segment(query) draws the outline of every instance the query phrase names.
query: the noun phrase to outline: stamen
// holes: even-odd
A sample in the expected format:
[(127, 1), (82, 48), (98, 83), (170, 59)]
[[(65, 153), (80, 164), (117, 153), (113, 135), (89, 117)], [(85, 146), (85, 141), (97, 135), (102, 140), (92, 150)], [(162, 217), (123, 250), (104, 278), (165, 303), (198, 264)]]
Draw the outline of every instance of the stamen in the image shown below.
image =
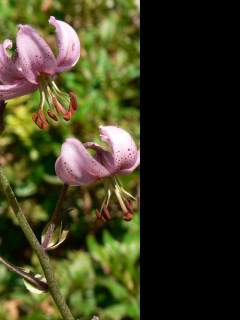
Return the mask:
[(109, 187), (107, 193), (108, 193), (106, 206), (108, 207), (109, 202), (110, 200), (111, 194), (111, 190)]
[(119, 201), (121, 207), (125, 215), (127, 215), (129, 213), (121, 196), (118, 189), (116, 187), (115, 192), (115, 193)]
[(136, 201), (137, 199), (125, 190), (122, 185), (117, 176), (114, 176), (114, 181), (115, 179), (116, 184), (118, 187), (118, 188), (122, 195), (123, 196), (122, 192), (123, 194), (124, 192), (125, 196), (126, 196), (130, 198), (131, 198)]
[(63, 118), (67, 121), (69, 121), (71, 117), (71, 116), (65, 109), (59, 102), (56, 98), (57, 97), (53, 97), (52, 100), (57, 111), (58, 115), (61, 115), (61, 111), (62, 112), (64, 116)]
[(78, 104), (76, 96), (74, 93), (70, 92), (70, 98), (73, 109), (76, 111), (78, 107)]
[(130, 212), (131, 213), (133, 213), (134, 205), (133, 207), (133, 202), (130, 198), (129, 200), (124, 200), (124, 202), (126, 206)]
[(44, 130), (46, 129), (46, 125), (44, 124), (40, 118), (41, 117), (38, 117), (34, 112), (32, 115), (33, 122), (34, 121), (40, 129)]
[(53, 120), (58, 121), (58, 119), (56, 115), (49, 110), (47, 112), (50, 118), (51, 117)]
[(126, 221), (131, 221), (133, 218), (133, 214), (128, 212), (128, 213), (124, 215), (123, 219)]
[[(40, 119), (45, 125), (49, 124), (45, 116), (44, 117), (43, 109), (45, 101), (46, 101), (49, 107), (48, 114), (52, 119), (56, 121), (58, 120), (56, 114), (52, 113), (54, 112), (53, 105), (57, 111), (57, 115), (60, 116), (63, 114), (63, 120), (69, 121), (77, 109), (78, 108), (77, 99), (74, 93), (67, 94), (67, 93), (61, 91), (50, 76), (40, 76), (39, 79), (39, 86), (41, 98), (39, 107), (42, 111), (38, 114)], [(68, 112), (66, 109), (58, 100), (56, 96), (60, 97), (60, 98), (66, 100), (69, 105)], [(41, 123), (38, 121), (39, 125)], [(68, 98), (65, 97), (68, 96)]]
[(53, 97), (52, 100), (57, 112), (59, 116), (61, 115), (61, 111), (59, 107), (59, 103), (56, 98), (57, 97)]
[(65, 99), (69, 105), (69, 103), (70, 103), (68, 99), (65, 97), (64, 96), (64, 95), (69, 97), (69, 94), (62, 91), (58, 88), (56, 84), (51, 77), (48, 77), (49, 81), (50, 81), (49, 84), (50, 86), (56, 94), (57, 95), (63, 99)]
[(71, 118), (71, 114), (68, 114), (64, 116), (63, 119), (67, 121), (69, 121)]
[(49, 123), (44, 114), (42, 109), (41, 108), (38, 112), (38, 114), (43, 123), (47, 126), (49, 125)]
[(75, 112), (75, 110), (73, 108), (72, 103), (70, 103), (69, 110), (69, 112), (68, 112), (71, 118), (74, 114)]
[(104, 222), (106, 222), (106, 220), (101, 213), (97, 210), (96, 209), (96, 214), (98, 218)]
[(109, 221), (110, 219), (111, 221), (111, 216), (106, 205), (105, 204), (103, 210), (105, 214), (105, 215)]

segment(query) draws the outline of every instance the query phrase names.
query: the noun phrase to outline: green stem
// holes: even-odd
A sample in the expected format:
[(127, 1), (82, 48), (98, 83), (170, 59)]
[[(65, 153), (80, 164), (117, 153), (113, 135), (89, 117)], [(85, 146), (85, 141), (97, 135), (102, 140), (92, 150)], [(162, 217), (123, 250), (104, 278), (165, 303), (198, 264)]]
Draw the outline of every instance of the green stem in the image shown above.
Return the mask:
[(0, 164), (0, 184), (5, 194), (8, 201), (11, 206), (22, 229), (25, 235), (31, 246), (36, 253), (41, 265), (46, 279), (49, 286), (49, 290), (64, 320), (74, 320), (74, 319), (61, 293), (56, 279), (48, 256), (41, 246), (35, 235), (32, 230), (27, 221), (15, 196), (10, 186), (7, 178)]

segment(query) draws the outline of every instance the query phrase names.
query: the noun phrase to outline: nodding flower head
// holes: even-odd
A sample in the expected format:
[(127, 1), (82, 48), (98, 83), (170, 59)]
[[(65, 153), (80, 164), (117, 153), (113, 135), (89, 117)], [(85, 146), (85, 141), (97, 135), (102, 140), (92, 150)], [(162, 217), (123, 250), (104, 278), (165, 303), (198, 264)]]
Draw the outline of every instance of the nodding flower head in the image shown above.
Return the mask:
[[(35, 29), (28, 25), (19, 25), (16, 42), (17, 46), (16, 50), (10, 58), (6, 50), (12, 48), (12, 41), (7, 39), (0, 46), (0, 81), (4, 84), (0, 86), (0, 100), (8, 100), (28, 94), (33, 93), (39, 89), (40, 93), (40, 101), (38, 109), (38, 114), (33, 113), (32, 117), (34, 121), (41, 129), (45, 129), (49, 124), (44, 112), (44, 104), (48, 105), (47, 113), (49, 117), (57, 121), (57, 116), (63, 114), (63, 118), (67, 121), (70, 120), (77, 108), (77, 100), (75, 94), (62, 92), (57, 86), (53, 79), (56, 74), (70, 70), (78, 61), (80, 57), (80, 42), (76, 32), (71, 26), (64, 22), (57, 20), (51, 16), (49, 20), (50, 25), (56, 28), (56, 36), (58, 51), (58, 56), (56, 59), (51, 49), (45, 41)], [(67, 103), (67, 108), (63, 106)], [(57, 115), (55, 114), (56, 109)]]
[[(97, 216), (104, 221), (111, 219), (108, 209), (108, 204), (113, 191), (116, 195), (124, 214), (124, 219), (128, 221), (132, 219), (133, 215), (133, 203), (131, 199), (137, 200), (132, 195), (125, 190), (118, 179), (117, 175), (127, 175), (134, 171), (140, 164), (140, 149), (138, 150), (133, 138), (124, 130), (118, 127), (112, 126), (100, 126), (100, 136), (101, 140), (107, 142), (112, 149), (112, 153), (106, 150), (99, 145), (93, 142), (88, 142), (83, 144), (78, 140), (74, 138), (69, 138), (63, 143), (60, 156), (57, 160), (55, 166), (56, 173), (61, 180), (66, 184), (74, 186), (91, 185), (102, 179), (104, 180), (105, 193), (105, 197), (101, 207), (100, 211), (96, 210)], [(96, 151), (96, 155), (92, 156), (87, 149), (92, 149)]]

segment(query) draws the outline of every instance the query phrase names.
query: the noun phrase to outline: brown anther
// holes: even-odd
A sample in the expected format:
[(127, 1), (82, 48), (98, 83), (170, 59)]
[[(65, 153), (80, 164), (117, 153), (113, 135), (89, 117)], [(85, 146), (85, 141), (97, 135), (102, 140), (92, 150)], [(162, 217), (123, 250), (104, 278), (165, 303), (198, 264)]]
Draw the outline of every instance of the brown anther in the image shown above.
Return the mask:
[(123, 219), (126, 221), (131, 221), (133, 218), (133, 214), (129, 212), (128, 213), (124, 215)]
[(124, 202), (126, 206), (130, 212), (131, 213), (133, 213), (134, 205), (133, 207), (133, 202), (130, 198), (129, 200), (125, 200)]
[(77, 110), (78, 106), (78, 104), (76, 96), (74, 93), (70, 92), (70, 98), (72, 106), (74, 110)]
[(104, 205), (103, 210), (105, 215), (107, 219), (107, 220), (111, 220), (111, 216), (108, 209), (106, 205)]
[(68, 114), (63, 117), (64, 120), (69, 121), (71, 118), (71, 114), (69, 111)]
[(58, 121), (58, 119), (56, 115), (49, 110), (47, 112), (50, 118), (51, 117), (53, 120)]
[(61, 111), (59, 106), (60, 104), (56, 98), (57, 97), (53, 97), (52, 100), (57, 112), (59, 116), (61, 115)]
[(106, 222), (106, 220), (101, 213), (97, 210), (96, 209), (96, 214), (99, 219), (100, 219), (104, 222)]
[(69, 116), (72, 117), (74, 115), (75, 111), (73, 108), (72, 103), (70, 103), (69, 107), (69, 111), (67, 112), (71, 115)]
[(44, 114), (42, 109), (39, 109), (38, 114), (43, 123), (47, 126), (49, 125), (49, 122), (46, 118)]
[(46, 126), (42, 121), (39, 116), (37, 116), (34, 112), (32, 115), (33, 122), (34, 121), (40, 129), (45, 130), (46, 128)]

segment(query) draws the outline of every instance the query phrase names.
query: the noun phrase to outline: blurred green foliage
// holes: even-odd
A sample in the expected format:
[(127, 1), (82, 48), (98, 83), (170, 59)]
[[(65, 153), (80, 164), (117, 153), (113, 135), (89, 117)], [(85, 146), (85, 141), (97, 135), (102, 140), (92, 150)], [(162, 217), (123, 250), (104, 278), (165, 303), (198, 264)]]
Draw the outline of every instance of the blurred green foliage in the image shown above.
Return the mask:
[[(8, 101), (5, 119), (6, 128), (0, 139), (0, 160), (24, 212), (39, 239), (42, 231), (54, 210), (61, 187), (61, 183), (56, 176), (54, 168), (55, 162), (60, 153), (61, 145), (67, 137), (76, 137), (83, 142), (92, 141), (103, 144), (99, 137), (99, 125), (117, 125), (128, 131), (140, 146), (139, 122), (140, 118), (140, 51), (139, 0), (65, 0), (61, 1), (47, 0), (0, 0), (0, 44), (6, 39), (15, 40), (18, 24), (29, 24), (36, 28), (57, 54), (54, 30), (48, 23), (48, 19), (52, 15), (71, 24), (77, 32), (81, 41), (81, 57), (77, 65), (71, 70), (56, 77), (57, 85), (65, 91), (75, 93), (78, 99), (79, 108), (70, 122), (59, 121), (50, 125), (46, 132), (41, 131), (32, 121), (31, 114), (37, 111), (39, 100), (39, 93)], [(125, 222), (122, 218), (122, 213), (116, 198), (112, 197), (109, 208), (113, 218), (107, 225), (96, 218), (95, 209), (100, 208), (104, 195), (103, 184), (100, 182), (94, 186), (84, 187), (70, 187), (63, 209), (73, 208), (65, 221), (72, 223), (70, 235), (63, 245), (50, 253), (52, 262), (63, 293), (76, 319), (88, 320), (94, 315), (99, 315), (100, 320), (139, 320), (139, 280), (140, 276), (139, 259), (139, 213), (136, 206), (134, 219), (130, 222)], [(21, 278), (9, 272), (0, 264), (0, 320), (22, 319), (27, 320), (61, 319), (49, 294), (37, 296), (27, 292)], [(31, 250), (12, 212), (0, 190), (0, 252), (3, 257), (19, 266), (41, 273), (37, 258)], [(125, 189), (135, 196), (139, 191), (139, 169), (130, 175), (120, 177)]]

